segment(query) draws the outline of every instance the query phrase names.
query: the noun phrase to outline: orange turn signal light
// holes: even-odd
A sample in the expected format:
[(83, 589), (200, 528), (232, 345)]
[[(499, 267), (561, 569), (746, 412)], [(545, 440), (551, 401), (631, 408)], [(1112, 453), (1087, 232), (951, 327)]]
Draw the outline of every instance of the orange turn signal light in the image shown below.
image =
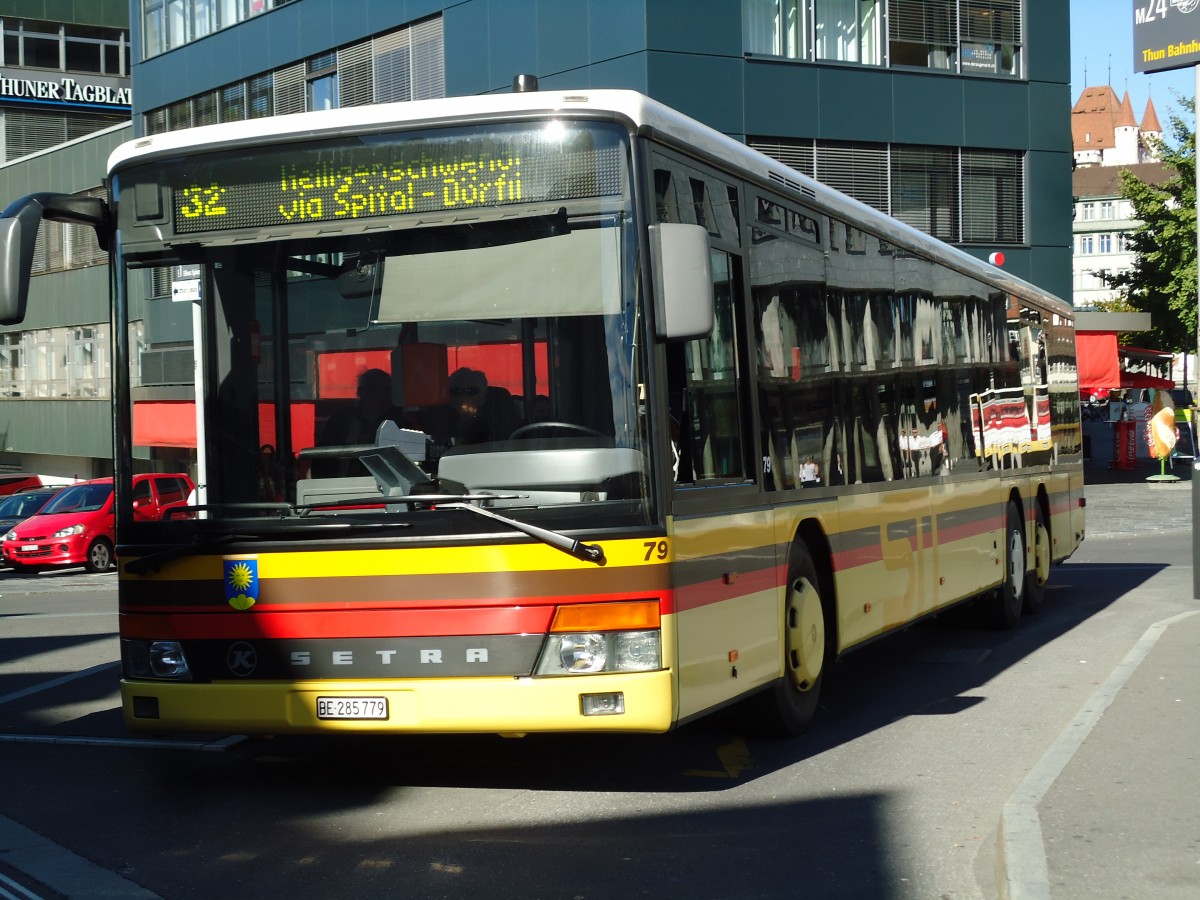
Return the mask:
[(567, 632), (635, 630), (655, 629), (660, 627), (660, 611), (658, 600), (605, 602), (560, 606), (556, 609), (549, 631), (558, 633)]

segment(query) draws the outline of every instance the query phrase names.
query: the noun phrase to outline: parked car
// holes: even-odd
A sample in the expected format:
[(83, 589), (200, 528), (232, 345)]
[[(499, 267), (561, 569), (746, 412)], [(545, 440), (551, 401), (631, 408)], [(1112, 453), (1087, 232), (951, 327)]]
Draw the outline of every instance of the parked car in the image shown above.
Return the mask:
[[(63, 488), (60, 486), (25, 488), (0, 500), (0, 535), (5, 534), (18, 524), (39, 512)], [(7, 564), (0, 553), (0, 567)]]
[(1175, 388), (1170, 391), (1176, 409), (1189, 409), (1195, 406), (1194, 400), (1191, 391), (1186, 388)]
[(0, 497), (8, 495), (31, 488), (56, 486), (61, 487), (74, 482), (74, 479), (46, 476), (30, 473), (1, 473), (0, 478)]
[[(53, 567), (83, 566), (90, 572), (101, 572), (111, 567), (115, 558), (113, 480), (106, 478), (80, 483), (63, 488), (36, 514), (7, 531), (0, 547), (4, 560), (15, 572), (26, 572)], [(136, 474), (133, 483), (134, 516), (144, 520), (160, 520), (168, 508), (184, 505), (194, 485), (186, 474)]]

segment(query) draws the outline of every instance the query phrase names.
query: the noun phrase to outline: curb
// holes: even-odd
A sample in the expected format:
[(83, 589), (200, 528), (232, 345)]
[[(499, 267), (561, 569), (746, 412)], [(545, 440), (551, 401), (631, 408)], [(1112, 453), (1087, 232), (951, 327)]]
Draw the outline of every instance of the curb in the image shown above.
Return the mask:
[(1000, 900), (1051, 900), (1051, 889), (1042, 831), (1037, 807), (1049, 789), (1081, 746), (1113, 700), (1169, 627), (1178, 622), (1200, 614), (1200, 610), (1193, 610), (1153, 623), (1069, 723), (1050, 748), (1024, 779), (1003, 807), (997, 838), (997, 889)]
[[(156, 894), (60, 846), (8, 818), (0, 817), (0, 861), (27, 875), (46, 887), (69, 900), (98, 900), (162, 900)], [(4, 892), (2, 896), (14, 896)]]

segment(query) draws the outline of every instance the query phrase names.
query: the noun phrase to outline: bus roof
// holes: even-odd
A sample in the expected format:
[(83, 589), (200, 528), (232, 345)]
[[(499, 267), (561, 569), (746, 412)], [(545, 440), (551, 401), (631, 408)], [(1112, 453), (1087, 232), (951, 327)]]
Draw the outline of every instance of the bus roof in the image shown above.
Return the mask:
[(831, 188), (643, 94), (629, 90), (599, 89), (591, 90), (502, 93), (350, 107), (261, 118), (183, 129), (139, 138), (120, 145), (111, 154), (108, 165), (110, 175), (121, 168), (153, 159), (243, 146), (272, 145), (290, 140), (315, 140), (394, 126), (406, 128), (557, 114), (625, 120), (639, 133), (697, 154), (707, 162), (770, 186), (780, 193), (845, 220), (854, 222), (899, 246), (930, 256), (958, 271), (1014, 294), (1036, 298), (1056, 314), (1073, 315), (1073, 307), (1050, 293)]

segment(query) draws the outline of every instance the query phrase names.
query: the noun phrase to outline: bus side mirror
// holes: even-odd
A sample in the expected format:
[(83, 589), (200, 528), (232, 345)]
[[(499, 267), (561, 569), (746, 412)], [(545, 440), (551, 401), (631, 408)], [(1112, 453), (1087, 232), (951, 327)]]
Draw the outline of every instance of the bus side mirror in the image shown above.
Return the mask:
[(30, 216), (25, 212), (30, 207), (24, 207), (16, 216), (0, 218), (0, 324), (11, 325), (21, 323), (25, 315), (34, 248), (40, 216), (40, 208), (35, 208), (35, 215)]
[(14, 201), (0, 213), (0, 324), (9, 325), (21, 323), (25, 315), (37, 233), (43, 218), (94, 227), (101, 249), (108, 249), (109, 208), (101, 198), (55, 193), (37, 193)]
[(649, 226), (650, 251), (654, 277), (656, 309), (656, 333), (659, 338), (668, 340), (701, 338), (711, 334), (714, 321), (714, 294), (708, 233), (703, 226), (677, 223), (662, 223)]

